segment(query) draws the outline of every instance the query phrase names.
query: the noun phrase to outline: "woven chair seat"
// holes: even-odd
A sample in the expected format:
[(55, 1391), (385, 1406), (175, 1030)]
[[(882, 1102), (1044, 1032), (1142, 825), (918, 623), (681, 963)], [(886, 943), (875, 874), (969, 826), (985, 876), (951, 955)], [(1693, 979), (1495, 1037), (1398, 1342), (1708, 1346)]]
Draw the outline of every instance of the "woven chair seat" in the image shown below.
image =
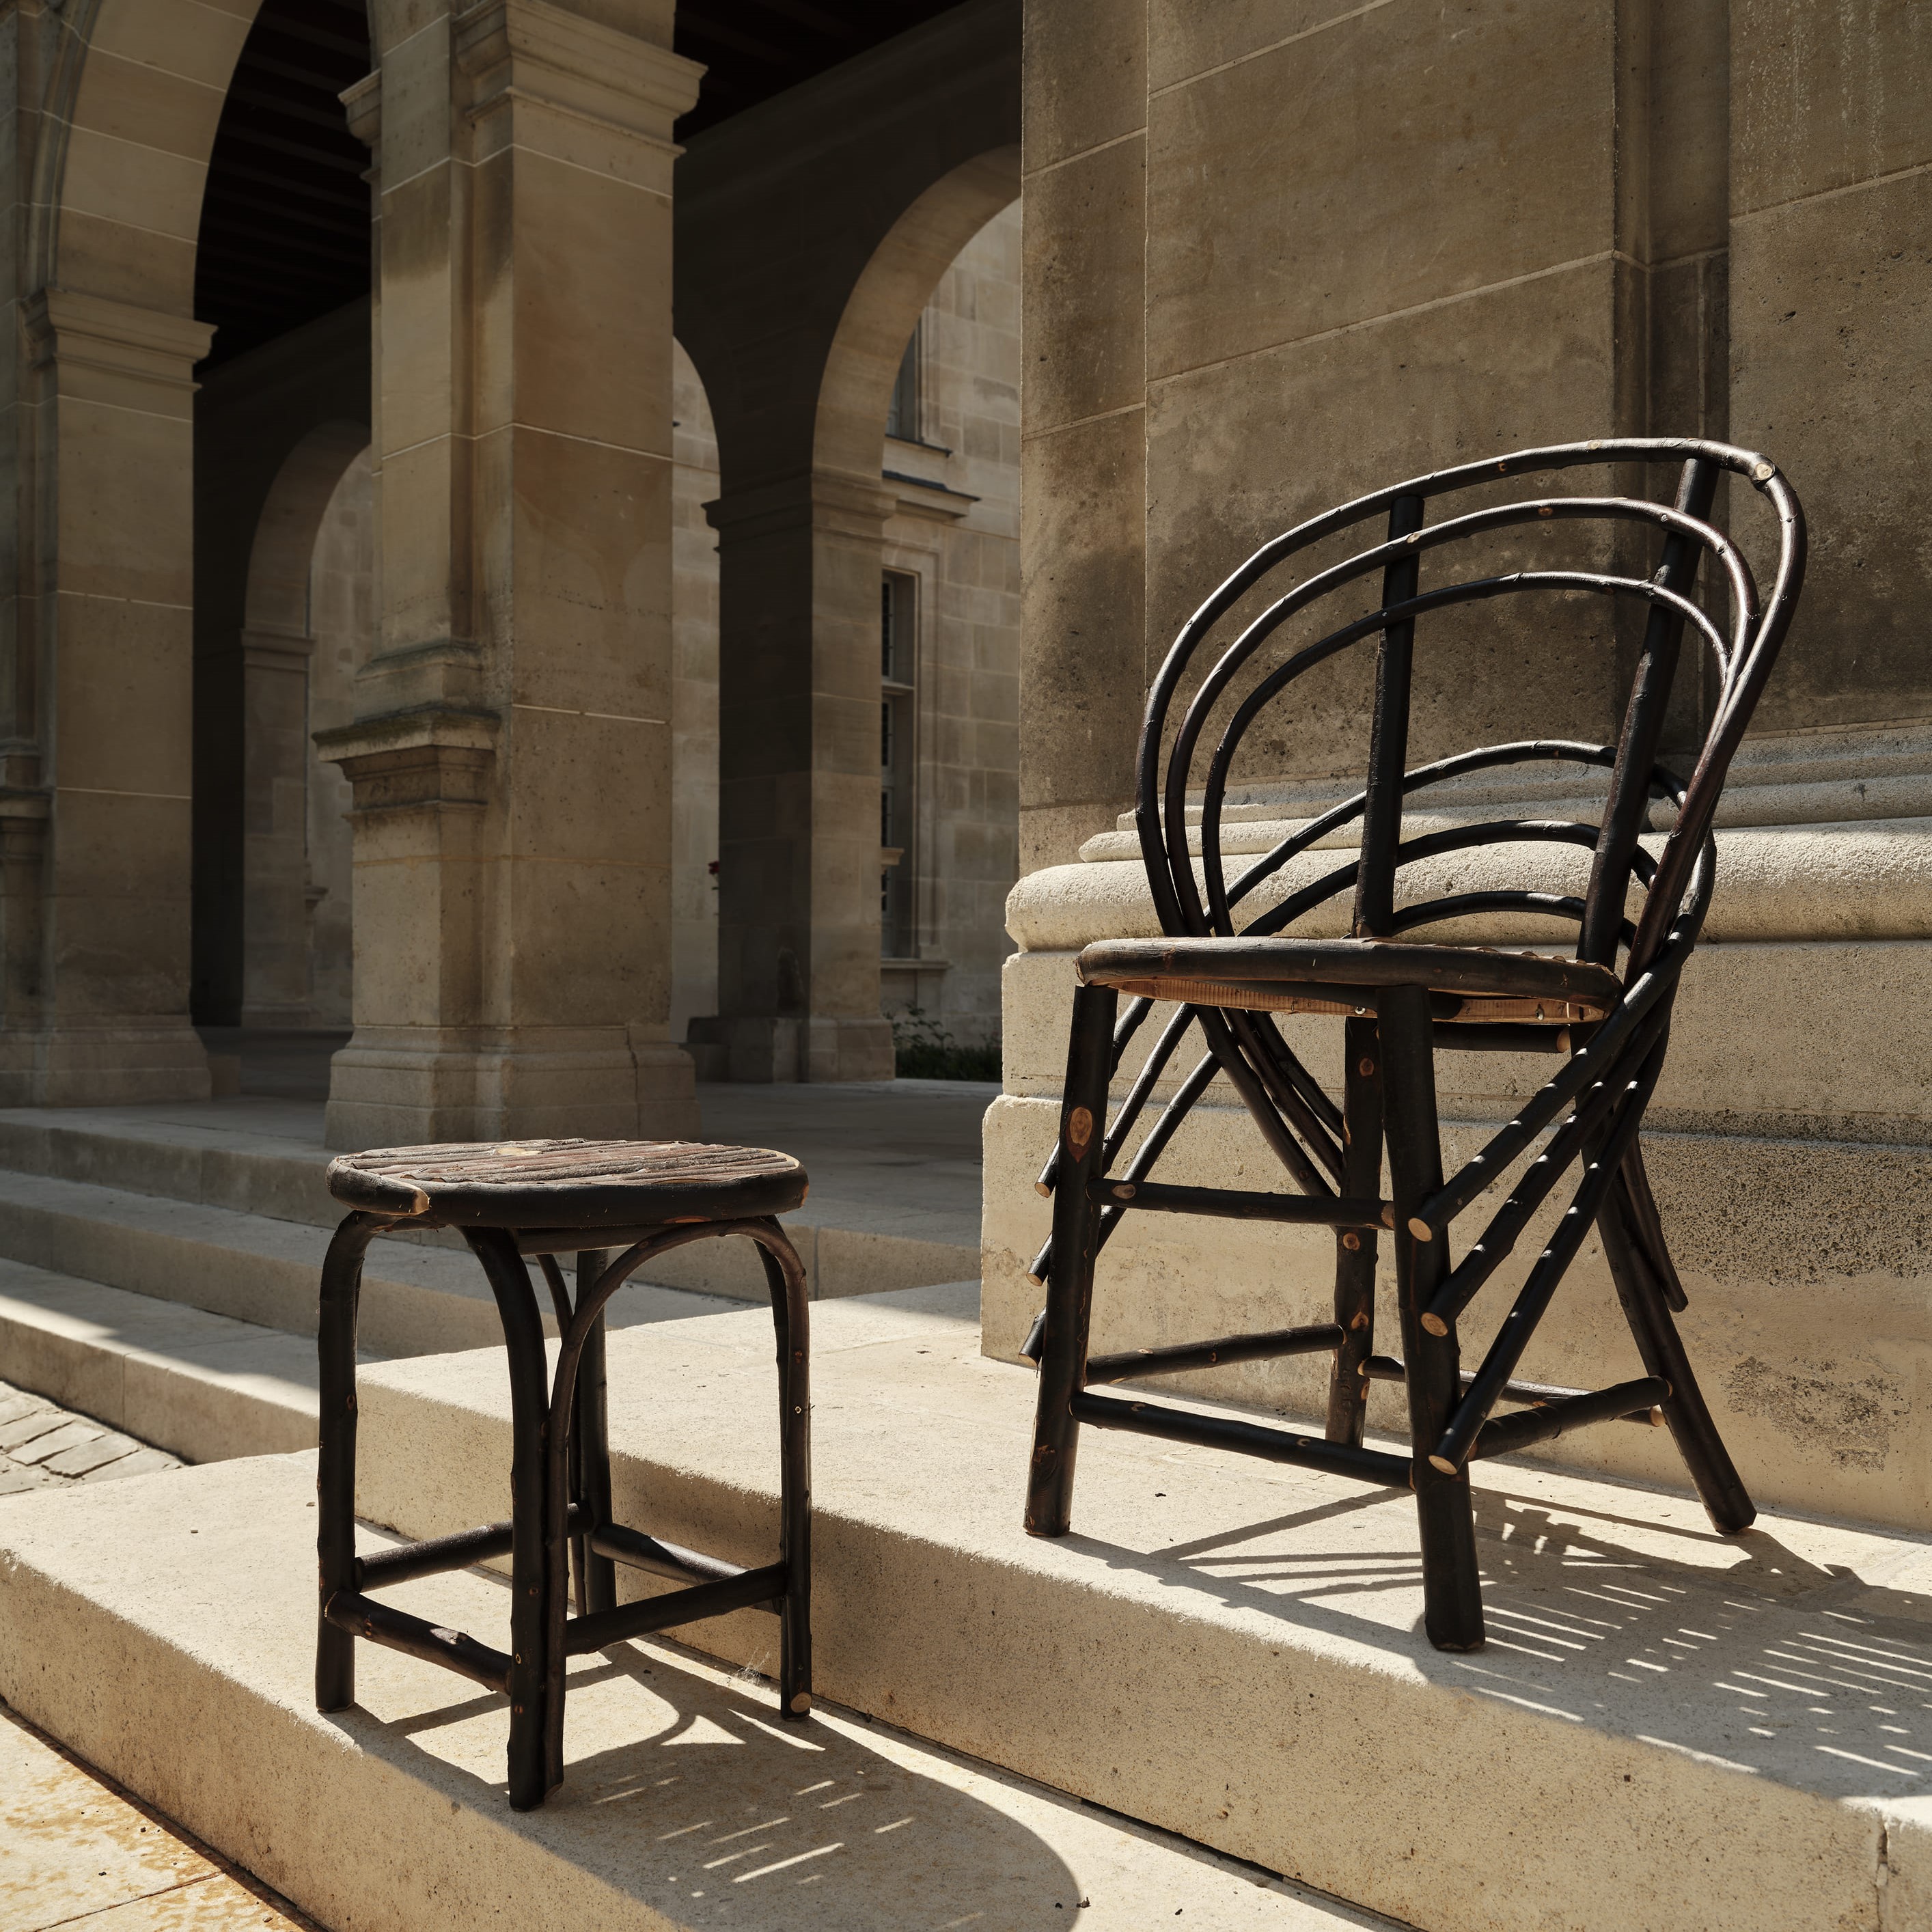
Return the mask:
[(367, 1211), (463, 1227), (604, 1228), (762, 1218), (792, 1211), (806, 1198), (808, 1180), (801, 1163), (784, 1154), (763, 1149), (676, 1142), (598, 1141), (562, 1138), (505, 1143), (451, 1144), (374, 1150), (337, 1158), (327, 1171), (330, 1191), (344, 1204)]
[(1381, 989), (1396, 985), (1424, 986), (1432, 994), (1433, 1018), (1442, 1022), (1564, 1024), (1600, 1019), (1615, 1008), (1623, 990), (1614, 972), (1593, 962), (1481, 948), (1356, 939), (1324, 940), (1204, 938), (1099, 942), (1083, 950), (1076, 969), (1082, 984), (1108, 986), (1132, 996), (1234, 1010), (1352, 1016), (1376, 1012)]

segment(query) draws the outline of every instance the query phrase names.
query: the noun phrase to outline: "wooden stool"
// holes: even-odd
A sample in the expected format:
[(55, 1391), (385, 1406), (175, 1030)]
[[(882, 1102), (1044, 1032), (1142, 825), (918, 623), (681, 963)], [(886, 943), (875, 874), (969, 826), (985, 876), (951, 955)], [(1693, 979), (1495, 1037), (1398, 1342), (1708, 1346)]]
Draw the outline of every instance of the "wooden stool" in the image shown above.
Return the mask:
[[(514, 1809), (535, 1808), (561, 1783), (566, 1658), (750, 1606), (772, 1610), (781, 1618), (781, 1714), (802, 1720), (810, 1709), (808, 1346), (806, 1280), (799, 1258), (776, 1218), (805, 1199), (808, 1177), (797, 1161), (775, 1151), (694, 1144), (543, 1140), (513, 1144), (449, 1144), (375, 1150), (335, 1160), (328, 1172), (332, 1192), (352, 1210), (337, 1229), (322, 1269), (320, 1322), (319, 1621), (316, 1682), (318, 1708), (338, 1711), (354, 1702), (354, 1639), (361, 1636), (442, 1665), (509, 1697), (508, 1792)], [(613, 1522), (605, 1395), (604, 1307), (613, 1294), (646, 1262), (695, 1240), (736, 1234), (757, 1244), (770, 1286), (778, 1342), (782, 1474), (778, 1560), (747, 1570)], [(508, 1359), (513, 1406), (511, 1520), (358, 1558), (354, 1549), (356, 1313), (363, 1258), (372, 1238), (399, 1227), (458, 1227), (482, 1264), (498, 1305)], [(380, 1603), (369, 1592), (507, 1554), (512, 1558), (510, 1654)], [(620, 1562), (688, 1586), (618, 1607), (614, 1563)], [(562, 1346), (548, 1391), (543, 1322), (524, 1257), (536, 1256), (549, 1288)], [(578, 1291), (574, 1304), (556, 1256), (576, 1253)], [(567, 1618), (566, 1543), (575, 1575), (577, 1615)]]

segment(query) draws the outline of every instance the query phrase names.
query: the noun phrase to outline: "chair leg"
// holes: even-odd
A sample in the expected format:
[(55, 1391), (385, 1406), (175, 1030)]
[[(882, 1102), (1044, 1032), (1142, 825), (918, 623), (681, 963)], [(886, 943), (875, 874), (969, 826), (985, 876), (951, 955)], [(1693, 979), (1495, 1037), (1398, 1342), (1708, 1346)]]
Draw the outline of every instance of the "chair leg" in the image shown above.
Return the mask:
[(546, 1687), (550, 1680), (553, 1598), (564, 1588), (564, 1524), (549, 1522), (547, 1505), (548, 1363), (542, 1322), (527, 1268), (509, 1234), (497, 1229), (466, 1229), (466, 1239), (484, 1267), (497, 1304), (508, 1362), (512, 1406), (512, 1516), (513, 1526), (511, 1624), (512, 1664), (508, 1681), (511, 1720), (508, 1760), (508, 1797), (513, 1810), (536, 1808), (562, 1779), (562, 1697), (548, 1723)]
[(355, 1637), (327, 1620), (326, 1606), (337, 1592), (355, 1590), (355, 1487), (357, 1424), (356, 1347), (360, 1282), (365, 1250), (376, 1234), (390, 1223), (358, 1211), (343, 1220), (332, 1240), (322, 1270), (318, 1329), (320, 1400), (317, 1473), (318, 1628), (315, 1687), (318, 1710), (338, 1711), (352, 1705), (355, 1694)]
[(1467, 1652), (1483, 1645), (1484, 1628), (1467, 1464), (1452, 1476), (1437, 1471), (1428, 1460), (1459, 1396), (1459, 1354), (1454, 1331), (1438, 1338), (1424, 1328), (1420, 1317), (1446, 1271), (1446, 1240), (1419, 1240), (1408, 1230), (1409, 1217), (1442, 1181), (1430, 1007), (1425, 988), (1390, 988), (1382, 998), (1379, 1026), (1386, 1101), (1386, 1136), (1395, 1216), (1398, 1293), (1424, 1570), (1425, 1630), (1438, 1649)]
[[(1378, 1238), (1372, 1230), (1350, 1231), (1337, 1234), (1334, 1317), (1343, 1334), (1331, 1371), (1326, 1430), (1327, 1440), (1360, 1446), (1364, 1425), (1367, 1385), (1360, 1370), (1372, 1350)], [(1344, 1192), (1356, 1197), (1378, 1197), (1382, 1182), (1382, 1092), (1380, 1047), (1373, 1019), (1350, 1019), (1345, 1022)]]
[(1623, 1220), (1614, 1191), (1598, 1221), (1614, 1285), (1647, 1373), (1668, 1382), (1672, 1394), (1662, 1406), (1664, 1418), (1714, 1526), (1720, 1534), (1735, 1534), (1752, 1524), (1756, 1510), (1706, 1405), (1664, 1295)]
[[(611, 1480), (608, 1441), (606, 1326), (601, 1311), (586, 1338), (579, 1364), (575, 1395), (576, 1502), (592, 1528), (601, 1529), (612, 1522)], [(590, 1549), (588, 1536), (575, 1538), (575, 1572), (581, 1580), (578, 1593), (580, 1615), (616, 1607), (615, 1562)], [(576, 1261), (578, 1306), (609, 1262), (608, 1250), (579, 1252)]]
[(1079, 1427), (1072, 1413), (1072, 1400), (1084, 1382), (1100, 1212), (1088, 1196), (1088, 1183), (1099, 1172), (1106, 1132), (1107, 1096), (1118, 996), (1112, 988), (1081, 986), (1076, 991), (1061, 1121), (1058, 1172), (1054, 1198), (1053, 1241), (1039, 1376), (1035, 1440), (1030, 1470), (1024, 1528), (1030, 1535), (1064, 1535), (1069, 1528)]
[(782, 1492), (780, 1559), (786, 1568), (786, 1593), (781, 1607), (780, 1710), (782, 1718), (800, 1721), (810, 1713), (812, 1694), (811, 1629), (811, 1537), (809, 1347), (807, 1284), (796, 1254), (775, 1222), (759, 1247), (771, 1297), (776, 1332), (779, 1386)]

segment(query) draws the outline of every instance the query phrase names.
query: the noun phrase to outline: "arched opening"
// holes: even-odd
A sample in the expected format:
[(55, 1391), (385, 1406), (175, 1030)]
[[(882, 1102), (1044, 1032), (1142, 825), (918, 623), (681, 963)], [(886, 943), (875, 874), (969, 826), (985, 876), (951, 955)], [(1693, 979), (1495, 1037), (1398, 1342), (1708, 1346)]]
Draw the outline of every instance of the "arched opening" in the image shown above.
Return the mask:
[[(348, 528), (368, 550), (370, 405), (370, 211), (367, 149), (351, 133), (338, 95), (368, 74), (373, 58), (362, 0), (265, 0), (241, 50), (213, 144), (198, 231), (195, 284), (197, 315), (215, 329), (195, 400), (194, 766), (191, 1012), (205, 1038), (224, 1054), (215, 1072), (232, 1077), (233, 1028), (277, 1038), (285, 1063), (290, 1036), (342, 1021), (348, 970), (347, 878), (320, 878), (315, 861), (346, 835), (315, 808), (339, 779), (317, 773), (310, 733), (346, 710), (347, 686), (328, 693), (316, 598), (331, 586), (369, 575), (370, 561), (347, 558)], [(310, 1086), (325, 1085), (330, 1040), (318, 1040)], [(319, 544), (333, 518), (331, 569), (319, 572)]]
[(1000, 965), (1010, 947), (1003, 920), (1005, 897), (1017, 877), (1018, 682), (1019, 650), (1019, 206), (1014, 201), (990, 219), (946, 268), (908, 340), (888, 407), (882, 475), (895, 500), (884, 529), (881, 565), (881, 1004), (900, 1036), (907, 1068), (993, 1076), (999, 1028)]
[[(325, 712), (341, 709), (356, 657), (367, 655), (368, 587), (373, 562), (365, 425), (333, 422), (310, 431), (284, 463), (262, 512), (249, 564), (242, 651), (242, 986), (238, 1020), (244, 1028), (302, 1029), (316, 1024), (315, 910), (330, 886), (316, 876), (312, 860), (325, 840), (330, 849), (346, 847), (343, 833), (320, 812), (311, 731), (335, 718), (316, 718), (319, 695)], [(318, 660), (326, 626), (332, 633), (328, 661)]]
[(920, 196), (883, 240), (852, 292), (828, 355), (819, 400), (814, 454), (821, 474), (870, 471), (887, 492), (877, 573), (879, 665), (878, 926), (880, 1010), (894, 1024), (897, 1059), (918, 1070), (992, 1075), (998, 1038), (1004, 897), (1017, 876), (1020, 275), (1017, 150), (1002, 148), (958, 166)]

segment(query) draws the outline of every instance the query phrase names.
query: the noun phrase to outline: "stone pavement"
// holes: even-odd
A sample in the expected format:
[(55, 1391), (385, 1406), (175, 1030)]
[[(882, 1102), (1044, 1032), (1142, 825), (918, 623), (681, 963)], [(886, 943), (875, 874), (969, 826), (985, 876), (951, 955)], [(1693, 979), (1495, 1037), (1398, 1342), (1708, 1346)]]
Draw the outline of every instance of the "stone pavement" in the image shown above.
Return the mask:
[(180, 1459), (0, 1380), (0, 1494), (76, 1483), (111, 1480), (182, 1466)]
[[(319, 1932), (314, 1924), (276, 1894), (208, 1850), (0, 1703), (0, 1932), (32, 1932), (74, 1925), (89, 1932), (223, 1932), (266, 1927), (277, 1932)], [(0, 1493), (99, 1483), (182, 1467), (180, 1459), (0, 1381)]]
[(82, 1932), (320, 1932), (315, 1923), (281, 1898), (184, 1833), (0, 1704), (0, 1927), (5, 1932), (45, 1932), (46, 1928), (76, 1927)]

